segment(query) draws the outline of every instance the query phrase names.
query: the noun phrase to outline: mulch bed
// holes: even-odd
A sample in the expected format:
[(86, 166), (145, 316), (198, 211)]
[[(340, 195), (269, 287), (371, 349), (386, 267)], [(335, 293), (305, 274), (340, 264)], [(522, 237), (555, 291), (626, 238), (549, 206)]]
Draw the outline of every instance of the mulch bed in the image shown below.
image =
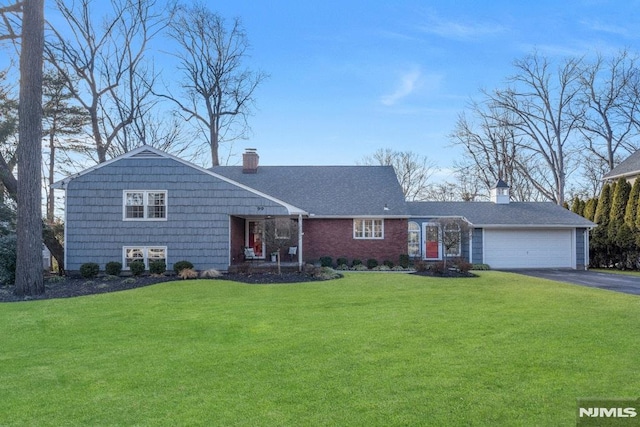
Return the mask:
[[(0, 287), (0, 302), (14, 302), (30, 300), (39, 300), (59, 298), (66, 298), (105, 293), (132, 289), (169, 281), (182, 280), (176, 276), (168, 277), (141, 276), (136, 278), (132, 284), (126, 278), (120, 277), (107, 280), (103, 277), (92, 279), (65, 277), (63, 281), (57, 282), (45, 279), (45, 293), (38, 296), (19, 297), (15, 295), (13, 286)], [(223, 274), (219, 279), (228, 280), (252, 284), (270, 284), (307, 282), (324, 280), (302, 273), (280, 273), (279, 274), (271, 273), (245, 274)]]
[(447, 278), (462, 278), (479, 277), (471, 272), (463, 272), (454, 270), (450, 270), (446, 272), (439, 273), (427, 270), (428, 271), (415, 272), (411, 274), (430, 277)]

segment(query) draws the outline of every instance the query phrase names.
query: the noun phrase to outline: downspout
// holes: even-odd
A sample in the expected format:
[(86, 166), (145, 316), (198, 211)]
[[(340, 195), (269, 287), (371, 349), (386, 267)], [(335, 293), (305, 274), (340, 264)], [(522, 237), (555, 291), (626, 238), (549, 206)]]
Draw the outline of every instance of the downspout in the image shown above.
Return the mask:
[(298, 266), (299, 272), (302, 272), (303, 266), (303, 253), (302, 255), (303, 249), (303, 218), (301, 212), (298, 216)]

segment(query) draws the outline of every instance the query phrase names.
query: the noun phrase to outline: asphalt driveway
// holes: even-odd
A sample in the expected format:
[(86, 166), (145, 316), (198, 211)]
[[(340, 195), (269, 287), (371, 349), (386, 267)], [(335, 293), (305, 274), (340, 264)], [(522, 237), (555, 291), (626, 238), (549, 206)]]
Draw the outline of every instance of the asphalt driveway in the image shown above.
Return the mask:
[(509, 270), (511, 272), (563, 282), (586, 286), (599, 288), (629, 294), (640, 295), (640, 277), (598, 272), (594, 271), (584, 271), (560, 269), (523, 269), (521, 270)]

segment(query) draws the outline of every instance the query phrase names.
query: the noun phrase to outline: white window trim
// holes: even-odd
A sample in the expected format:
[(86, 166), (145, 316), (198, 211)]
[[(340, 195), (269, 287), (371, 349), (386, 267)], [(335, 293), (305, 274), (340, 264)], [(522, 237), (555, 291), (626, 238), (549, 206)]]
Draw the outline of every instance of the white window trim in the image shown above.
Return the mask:
[[(421, 249), (421, 228), (419, 223), (415, 221), (408, 221), (408, 239), (412, 233), (416, 233), (417, 237), (417, 241), (415, 242), (417, 246), (417, 254), (412, 254), (409, 248), (409, 238), (407, 244), (407, 252), (409, 256), (415, 258), (420, 257), (422, 252)], [(412, 225), (415, 226), (415, 230), (410, 230)]]
[(123, 270), (127, 271), (131, 269), (127, 265), (127, 250), (132, 249), (141, 249), (143, 253), (143, 261), (145, 265), (145, 270), (149, 270), (149, 259), (148, 255), (150, 249), (160, 249), (164, 250), (165, 258), (165, 265), (169, 265), (168, 260), (168, 251), (167, 246), (143, 246), (132, 245), (128, 246), (124, 246), (122, 249), (122, 264)]
[[(421, 246), (421, 250), (423, 251), (423, 259), (427, 261), (438, 261), (443, 259), (442, 235), (442, 231), (440, 225), (434, 222), (423, 223), (423, 229), (422, 234), (423, 234)], [(427, 250), (426, 245), (428, 241), (428, 233), (427, 229), (430, 227), (434, 227), (437, 229), (438, 237), (438, 257), (432, 258), (427, 257)]]
[[(384, 218), (354, 218), (352, 223), (352, 227), (353, 239), (358, 240), (384, 240)], [(372, 231), (374, 228), (374, 221), (380, 221), (381, 225), (381, 236), (373, 236), (369, 237), (363, 235), (362, 237), (356, 236), (356, 222), (361, 220), (364, 224), (368, 221), (372, 221)], [(364, 229), (363, 232), (364, 235)]]
[[(167, 221), (168, 213), (168, 190), (144, 190), (128, 189), (123, 191), (123, 199), (122, 203), (123, 209), (122, 216), (123, 214), (123, 221)], [(127, 218), (126, 214), (127, 202), (127, 193), (143, 193), (144, 218)], [(148, 205), (148, 195), (151, 193), (164, 193), (165, 218), (147, 218), (148, 213), (147, 209)]]

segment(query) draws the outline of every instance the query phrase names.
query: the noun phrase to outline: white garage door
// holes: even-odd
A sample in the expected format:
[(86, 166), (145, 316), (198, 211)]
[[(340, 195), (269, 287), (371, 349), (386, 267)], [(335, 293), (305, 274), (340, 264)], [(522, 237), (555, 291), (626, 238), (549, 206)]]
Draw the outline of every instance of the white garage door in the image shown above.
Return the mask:
[(493, 268), (575, 268), (573, 236), (572, 230), (551, 230), (547, 229), (539, 230), (484, 230), (484, 259), (486, 264)]

